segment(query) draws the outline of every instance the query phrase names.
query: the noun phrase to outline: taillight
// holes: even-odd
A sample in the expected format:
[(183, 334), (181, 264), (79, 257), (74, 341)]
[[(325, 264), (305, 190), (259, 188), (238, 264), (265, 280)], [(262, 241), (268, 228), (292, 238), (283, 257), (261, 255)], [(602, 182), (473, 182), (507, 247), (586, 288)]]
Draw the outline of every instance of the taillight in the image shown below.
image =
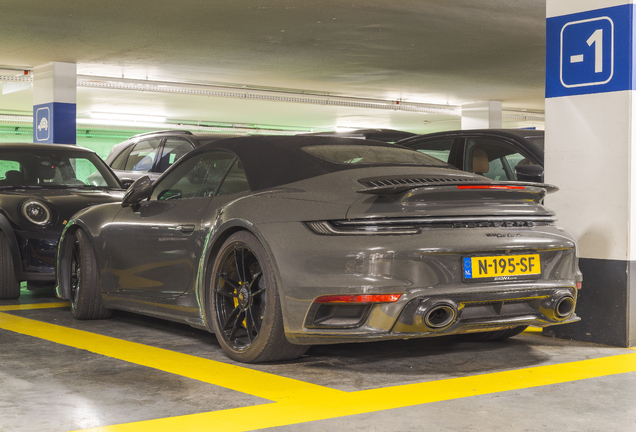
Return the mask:
[(318, 297), (315, 301), (315, 303), (389, 303), (398, 301), (402, 294), (382, 294), (378, 295), (329, 295)]
[(578, 281), (577, 280), (576, 285), (577, 290), (580, 290), (582, 287), (582, 281)]
[(523, 186), (518, 186), (496, 185), (460, 185), (462, 186), (457, 186), (458, 189), (506, 189), (523, 190), (526, 188)]

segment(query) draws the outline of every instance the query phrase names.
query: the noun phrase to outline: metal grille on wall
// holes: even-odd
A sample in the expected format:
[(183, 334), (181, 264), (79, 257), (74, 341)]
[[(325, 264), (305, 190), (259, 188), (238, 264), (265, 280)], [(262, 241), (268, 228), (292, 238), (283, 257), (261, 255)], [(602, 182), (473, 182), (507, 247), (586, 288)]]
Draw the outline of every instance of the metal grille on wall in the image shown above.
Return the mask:
[[(314, 93), (299, 90), (273, 89), (243, 86), (239, 87), (225, 86), (218, 84), (206, 84), (140, 80), (121, 78), (78, 75), (77, 82), (77, 87), (111, 89), (215, 97), (293, 103), (330, 106), (425, 113), (461, 117), (461, 106), (440, 105), (397, 100), (386, 100)], [(506, 110), (502, 117), (507, 120), (544, 121), (544, 116), (542, 112), (527, 112), (523, 110)], [(0, 76), (0, 81), (32, 82), (34, 78), (30, 75)], [(237, 130), (232, 128), (233, 133)]]

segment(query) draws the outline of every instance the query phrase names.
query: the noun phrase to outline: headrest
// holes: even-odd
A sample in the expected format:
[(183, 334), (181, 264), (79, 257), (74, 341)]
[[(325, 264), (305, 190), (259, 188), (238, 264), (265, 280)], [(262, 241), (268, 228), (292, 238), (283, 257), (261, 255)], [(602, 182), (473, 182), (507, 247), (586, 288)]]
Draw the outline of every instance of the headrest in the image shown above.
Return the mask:
[(488, 157), (486, 153), (483, 149), (474, 149), (473, 151), (472, 172), (475, 173), (482, 174), (486, 173), (490, 170)]
[(5, 179), (6, 183), (8, 183), (12, 185), (19, 185), (19, 184), (24, 182), (24, 180), (23, 176), (21, 172), (16, 170), (10, 170), (5, 173)]
[(54, 164), (50, 162), (41, 162), (37, 168), (37, 177), (44, 180), (50, 180), (54, 178), (56, 173), (56, 168)]

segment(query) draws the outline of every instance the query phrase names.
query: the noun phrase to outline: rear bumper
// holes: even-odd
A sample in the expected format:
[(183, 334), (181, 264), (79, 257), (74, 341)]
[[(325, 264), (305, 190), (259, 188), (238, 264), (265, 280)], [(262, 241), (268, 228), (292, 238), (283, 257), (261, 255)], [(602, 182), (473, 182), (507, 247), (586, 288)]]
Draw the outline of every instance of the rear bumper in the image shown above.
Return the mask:
[[(527, 227), (442, 228), (426, 230), (414, 235), (318, 235), (299, 224), (271, 224), (258, 226), (275, 259), (286, 335), (291, 342), (301, 344), (323, 344), (395, 338), (426, 337), (505, 329), (525, 325), (546, 326), (562, 324), (579, 320), (574, 311), (577, 298), (576, 284), (580, 279), (575, 243), (569, 235), (553, 226)], [(528, 254), (540, 254), (541, 274), (530, 277), (513, 277), (472, 280), (463, 279), (462, 261), (465, 257)], [(369, 295), (374, 294), (402, 294), (395, 303), (367, 304), (328, 304), (314, 302), (318, 297), (337, 295)], [(441, 314), (445, 311), (454, 316), (449, 322), (437, 327), (427, 326), (425, 319), (435, 305), (442, 305)]]
[(396, 339), (438, 336), (490, 331), (528, 325), (543, 327), (580, 321), (574, 312), (577, 298), (577, 290), (573, 287), (510, 290), (498, 292), (468, 293), (411, 297), (407, 295), (397, 303), (356, 305), (314, 303), (308, 312), (303, 331), (298, 333), (288, 333), (287, 337), (291, 342), (301, 344), (323, 344), (367, 341), (377, 339)]

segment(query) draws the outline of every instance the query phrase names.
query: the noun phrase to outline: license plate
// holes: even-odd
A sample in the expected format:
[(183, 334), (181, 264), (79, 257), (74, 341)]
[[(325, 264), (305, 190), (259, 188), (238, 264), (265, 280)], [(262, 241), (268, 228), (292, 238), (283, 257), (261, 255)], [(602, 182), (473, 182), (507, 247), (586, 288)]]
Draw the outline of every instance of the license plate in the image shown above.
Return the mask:
[(463, 258), (463, 263), (464, 279), (491, 278), (500, 278), (504, 281), (508, 276), (515, 280), (519, 276), (532, 276), (541, 274), (540, 254), (528, 254), (526, 255), (481, 256), (475, 257), (467, 257)]

